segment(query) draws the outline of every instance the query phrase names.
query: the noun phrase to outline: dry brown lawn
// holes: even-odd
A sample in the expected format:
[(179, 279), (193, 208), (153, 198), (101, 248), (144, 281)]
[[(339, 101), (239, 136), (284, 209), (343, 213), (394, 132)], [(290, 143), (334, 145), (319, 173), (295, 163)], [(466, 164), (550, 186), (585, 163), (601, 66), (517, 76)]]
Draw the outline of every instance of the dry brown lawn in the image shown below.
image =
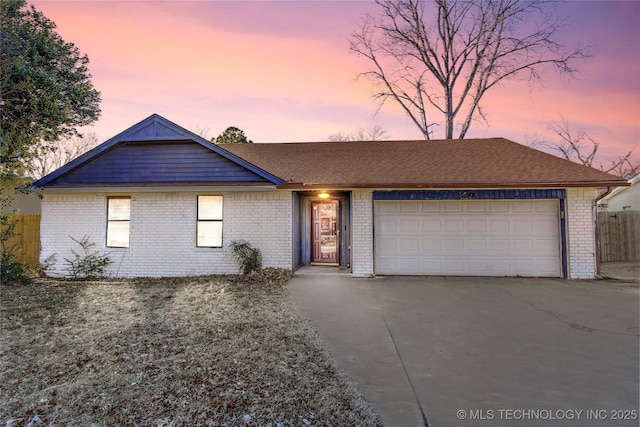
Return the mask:
[(222, 276), (181, 279), (140, 279), (125, 281), (79, 282), (43, 280), (28, 286), (1, 286), (0, 325), (0, 425), (5, 426), (227, 426), (360, 426), (381, 425), (379, 418), (324, 350), (311, 327), (296, 314), (285, 286), (287, 275), (274, 271), (251, 283), (236, 276)]

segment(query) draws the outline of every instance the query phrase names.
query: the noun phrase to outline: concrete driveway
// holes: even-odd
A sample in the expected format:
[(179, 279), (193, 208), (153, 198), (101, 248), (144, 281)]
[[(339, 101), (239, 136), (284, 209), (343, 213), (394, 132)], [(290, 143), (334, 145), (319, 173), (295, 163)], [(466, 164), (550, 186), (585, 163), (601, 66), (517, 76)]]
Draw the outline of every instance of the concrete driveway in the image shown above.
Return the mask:
[(390, 277), (367, 279), (327, 276), (296, 276), (288, 286), (301, 314), (311, 320), (327, 348), (378, 411), (387, 426), (607, 426), (637, 426), (639, 402), (639, 293), (637, 283), (549, 279), (497, 278)]

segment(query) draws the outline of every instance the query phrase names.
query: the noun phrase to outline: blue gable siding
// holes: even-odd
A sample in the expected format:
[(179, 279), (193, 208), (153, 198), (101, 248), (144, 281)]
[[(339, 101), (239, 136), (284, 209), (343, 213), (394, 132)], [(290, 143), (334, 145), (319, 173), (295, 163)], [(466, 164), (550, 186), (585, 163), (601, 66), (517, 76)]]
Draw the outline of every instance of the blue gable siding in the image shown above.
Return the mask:
[(566, 190), (562, 189), (517, 189), (485, 190), (472, 189), (468, 190), (393, 190), (389, 191), (377, 190), (373, 192), (373, 199), (376, 200), (490, 200), (513, 199), (566, 199)]
[(180, 185), (189, 184), (270, 183), (270, 181), (201, 145), (190, 141), (165, 141), (161, 142), (122, 142), (110, 150), (57, 178), (50, 186), (103, 185), (158, 185), (163, 184)]
[(235, 184), (256, 185), (265, 184), (276, 185), (283, 184), (283, 180), (257, 167), (249, 162), (160, 116), (155, 114), (138, 123), (64, 166), (35, 182), (34, 187), (126, 186), (143, 185), (231, 185)]

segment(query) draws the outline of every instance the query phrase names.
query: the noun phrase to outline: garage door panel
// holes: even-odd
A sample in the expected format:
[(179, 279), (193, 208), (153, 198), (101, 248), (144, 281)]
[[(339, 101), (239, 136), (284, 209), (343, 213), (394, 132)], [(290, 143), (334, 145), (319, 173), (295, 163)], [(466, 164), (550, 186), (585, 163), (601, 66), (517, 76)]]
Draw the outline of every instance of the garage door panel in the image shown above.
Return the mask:
[(443, 202), (445, 212), (462, 212), (463, 210), (463, 202), (447, 202), (445, 203)]
[(532, 239), (514, 239), (513, 241), (512, 239), (511, 250), (514, 252), (521, 252), (519, 253), (526, 252), (531, 253), (534, 249), (534, 243)]
[(462, 239), (447, 239), (443, 242), (445, 243), (444, 248), (445, 252), (453, 252), (457, 254), (458, 253), (464, 252), (464, 240)]
[(467, 222), (467, 231), (471, 233), (477, 232), (478, 233), (485, 233), (487, 229), (487, 223), (486, 219), (482, 218), (480, 219), (469, 219)]
[(486, 203), (484, 202), (473, 202), (475, 203), (470, 203), (466, 205), (467, 209), (465, 210), (468, 212), (481, 213), (485, 213), (487, 210)]
[(397, 240), (397, 251), (401, 253), (412, 254), (419, 252), (419, 239), (412, 239), (402, 238)]
[(561, 276), (558, 200), (532, 200), (523, 201), (375, 201), (375, 219), (376, 235), (375, 239), (376, 273), (381, 274), (409, 274), (543, 276)]
[(440, 253), (442, 247), (441, 244), (441, 240), (439, 239), (422, 239), (422, 246), (423, 250), (426, 254), (435, 253)]
[(383, 213), (381, 214), (388, 213), (395, 213), (396, 211), (396, 204), (392, 203), (381, 203), (376, 205), (376, 212)]
[(380, 220), (377, 225), (378, 225), (378, 231), (383, 235), (394, 232), (396, 229), (396, 219), (393, 217), (386, 217), (380, 216)]
[(490, 243), (489, 247), (491, 252), (509, 252), (510, 250), (510, 241), (507, 239), (490, 239)]
[[(421, 271), (433, 271), (432, 275), (433, 274), (441, 274), (442, 272), (442, 264), (440, 259), (438, 258), (426, 258), (422, 259), (422, 267)], [(423, 273), (418, 273), (421, 274), (425, 274)]]
[(530, 235), (533, 231), (534, 228), (533, 223), (534, 222), (533, 218), (518, 218), (513, 220), (512, 225), (512, 233), (517, 234), (523, 234)]
[(510, 229), (509, 223), (508, 219), (490, 219), (489, 222), (490, 222), (490, 226), (489, 230), (492, 234), (493, 235), (501, 233), (509, 233)]
[(558, 227), (557, 219), (544, 217), (536, 218), (534, 222), (534, 227), (537, 232), (542, 235), (550, 235), (557, 231)]
[(467, 259), (465, 263), (466, 265), (466, 269), (470, 271), (481, 271), (486, 272), (488, 271), (487, 260), (481, 259)]
[(508, 275), (511, 270), (511, 260), (507, 259), (490, 259), (487, 263), (488, 267), (488, 271), (492, 273), (492, 275)]
[(487, 204), (490, 212), (509, 212), (509, 202), (505, 201), (493, 201)]
[(459, 273), (465, 273), (464, 264), (464, 260), (459, 258), (445, 258), (442, 263), (443, 269), (442, 273), (448, 274)]
[(510, 207), (511, 212), (518, 213), (531, 213), (533, 210), (532, 202), (528, 201), (520, 201), (518, 202), (510, 202)]
[(396, 258), (387, 258), (383, 256), (381, 256), (376, 259), (377, 268), (381, 271), (399, 271)]
[(440, 232), (442, 229), (442, 223), (440, 219), (434, 219), (428, 218), (430, 219), (423, 219), (422, 222), (422, 227), (421, 231), (426, 232)]
[(397, 239), (393, 238), (376, 238), (377, 242), (379, 242), (378, 249), (380, 255), (389, 254), (394, 254), (398, 251), (397, 246)]
[(544, 275), (553, 276), (556, 274), (556, 270), (557, 266), (553, 261), (549, 260), (537, 260), (535, 263), (535, 271), (540, 273), (537, 275), (546, 276)]
[(445, 228), (444, 226), (445, 231), (450, 233), (461, 232), (464, 230), (464, 224), (463, 220), (459, 219), (446, 219), (445, 222)]
[(479, 252), (477, 251), (483, 252), (487, 250), (487, 240), (485, 239), (470, 239), (468, 240), (467, 241), (468, 247), (468, 251), (471, 252)]
[(398, 268), (408, 272), (408, 274), (420, 274), (421, 268), (421, 264), (420, 259), (416, 258), (406, 258), (398, 260), (397, 264)]
[(401, 217), (397, 219), (395, 228), (401, 233), (414, 233), (418, 232), (419, 228), (419, 218), (403, 218)]
[(430, 202), (426, 201), (428, 202), (420, 202), (421, 210), (424, 213), (436, 213), (436, 214), (440, 213), (441, 209), (440, 203), (438, 202)]
[(556, 213), (557, 211), (557, 202), (552, 200), (540, 200), (535, 203), (534, 206), (536, 212), (543, 212)]
[(557, 241), (550, 239), (537, 239), (535, 242), (535, 249), (537, 253), (546, 252), (550, 256), (559, 256), (560, 252), (560, 248)]
[(408, 204), (407, 203), (398, 205), (396, 210), (399, 212), (410, 213), (416, 213), (418, 212), (420, 207), (418, 203), (412, 203)]
[(512, 261), (512, 268), (521, 273), (518, 274), (527, 276), (534, 275), (535, 269), (535, 261), (533, 262), (529, 259), (516, 259)]

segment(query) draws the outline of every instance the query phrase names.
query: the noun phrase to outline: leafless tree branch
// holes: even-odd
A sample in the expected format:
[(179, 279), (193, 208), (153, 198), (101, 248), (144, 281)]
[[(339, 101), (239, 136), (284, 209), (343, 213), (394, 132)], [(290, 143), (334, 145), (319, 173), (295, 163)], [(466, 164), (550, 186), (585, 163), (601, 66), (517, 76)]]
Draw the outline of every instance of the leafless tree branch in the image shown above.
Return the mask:
[(82, 135), (75, 135), (61, 141), (54, 143), (43, 142), (38, 146), (33, 148), (34, 152), (34, 156), (29, 161), (27, 167), (27, 172), (33, 178), (38, 179), (48, 174), (61, 167), (90, 150), (98, 145), (99, 141), (94, 132)]
[[(588, 56), (588, 48), (567, 49), (557, 41), (557, 35), (563, 24), (553, 15), (553, 2), (546, 0), (433, 0), (429, 2), (418, 0), (376, 0), (379, 14), (366, 16), (362, 24), (352, 35), (350, 48), (352, 52), (369, 60), (372, 69), (361, 74), (374, 83), (377, 91), (372, 95), (381, 108), (387, 100), (393, 100), (401, 106), (428, 140), (431, 136), (431, 126), (441, 123), (446, 124), (445, 138), (453, 138), (455, 129), (459, 129), (458, 138), (464, 138), (476, 116), (487, 120), (479, 105), (487, 92), (506, 80), (525, 77), (530, 81), (540, 80), (542, 69), (551, 66), (564, 73), (571, 74), (576, 71), (574, 64), (577, 60)], [(433, 120), (432, 116), (443, 117), (441, 121)]]
[(571, 129), (569, 122), (562, 116), (560, 121), (552, 123), (549, 127), (554, 136), (554, 140), (548, 140), (542, 136), (539, 136), (535, 144), (547, 149), (563, 158), (610, 173), (626, 178), (629, 178), (640, 173), (640, 160), (634, 156), (633, 149), (613, 160), (600, 160), (599, 151), (600, 143), (589, 136), (582, 130), (575, 131)]
[(383, 127), (378, 124), (374, 124), (368, 128), (359, 128), (356, 132), (350, 133), (346, 133), (340, 132), (329, 135), (327, 140), (333, 142), (365, 141), (376, 141), (389, 139), (387, 132)]

